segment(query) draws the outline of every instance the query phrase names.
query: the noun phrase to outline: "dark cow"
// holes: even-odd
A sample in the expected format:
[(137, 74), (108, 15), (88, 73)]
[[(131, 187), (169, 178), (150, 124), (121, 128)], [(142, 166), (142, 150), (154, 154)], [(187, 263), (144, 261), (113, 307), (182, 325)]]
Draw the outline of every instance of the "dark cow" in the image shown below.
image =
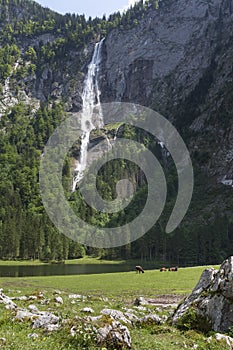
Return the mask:
[(172, 267), (168, 269), (170, 270), (168, 271), (178, 271), (178, 267)]
[(160, 272), (164, 272), (167, 271), (167, 268), (163, 267), (161, 269), (160, 267)]
[(137, 273), (138, 271), (139, 275), (141, 271), (143, 274), (145, 272), (141, 266), (136, 266), (135, 268)]

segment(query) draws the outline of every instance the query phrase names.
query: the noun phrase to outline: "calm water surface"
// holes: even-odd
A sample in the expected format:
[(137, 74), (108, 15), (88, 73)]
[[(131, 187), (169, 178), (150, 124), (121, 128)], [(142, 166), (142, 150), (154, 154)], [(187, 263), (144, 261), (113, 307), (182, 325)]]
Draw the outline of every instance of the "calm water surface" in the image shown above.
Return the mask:
[(49, 265), (27, 266), (0, 266), (0, 277), (19, 277), (36, 276), (69, 275), (92, 274), (96, 274), (118, 272), (124, 272), (133, 271), (135, 268), (135, 266), (131, 264), (113, 264), (93, 265), (95, 264), (79, 265), (75, 264), (53, 265), (47, 264)]

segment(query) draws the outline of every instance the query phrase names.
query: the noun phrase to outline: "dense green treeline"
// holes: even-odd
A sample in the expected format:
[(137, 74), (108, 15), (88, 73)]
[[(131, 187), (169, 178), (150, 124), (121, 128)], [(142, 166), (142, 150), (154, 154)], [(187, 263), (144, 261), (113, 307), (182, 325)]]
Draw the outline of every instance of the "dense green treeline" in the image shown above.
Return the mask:
[(46, 105), (42, 104), (35, 117), (30, 117), (30, 108), (22, 104), (13, 107), (10, 114), (2, 117), (0, 121), (0, 144), (1, 148), (0, 161), (0, 200), (1, 204), (0, 215), (0, 257), (10, 259), (18, 257), (26, 259), (30, 258), (49, 259), (56, 259), (73, 258), (83, 256), (85, 250), (80, 245), (70, 241), (56, 230), (51, 223), (46, 215), (41, 201), (39, 189), (39, 167), (43, 148), (53, 130), (61, 121), (64, 117), (64, 113), (61, 105), (55, 104), (50, 108)]
[[(1, 43), (16, 43), (16, 39), (25, 41), (25, 38), (30, 38), (49, 33), (63, 37), (68, 45), (72, 44), (76, 46), (89, 43), (97, 35), (104, 36), (114, 28), (119, 27), (120, 30), (128, 29), (133, 26), (138, 25), (140, 19), (144, 18), (145, 14), (151, 7), (155, 9), (159, 8), (159, 4), (157, 0), (150, 0), (144, 3), (142, 0), (137, 2), (133, 7), (123, 13), (117, 12), (109, 16), (108, 18), (104, 15), (102, 19), (98, 18), (90, 18), (86, 19), (84, 15), (68, 14), (63, 16), (46, 8), (42, 7), (34, 1), (26, 0), (0, 0), (0, 18), (3, 31), (1, 38)], [(163, 0), (163, 4), (167, 3)]]
[[(0, 257), (7, 259), (25, 259), (58, 260), (81, 257), (86, 254), (114, 259), (121, 258), (126, 259), (130, 258), (157, 262), (184, 265), (215, 263), (231, 253), (231, 248), (233, 241), (233, 224), (219, 213), (211, 224), (195, 223), (188, 217), (183, 225), (170, 235), (165, 234), (165, 228), (176, 197), (177, 186), (176, 171), (171, 159), (164, 159), (162, 149), (152, 137), (141, 130), (137, 130), (126, 125), (122, 127), (119, 136), (132, 139), (145, 144), (156, 156), (160, 160), (166, 174), (168, 187), (168, 200), (163, 215), (155, 226), (144, 236), (132, 243), (122, 247), (107, 249), (84, 247), (60, 234), (47, 217), (42, 204), (39, 189), (38, 177), (39, 167), (44, 145), (55, 128), (63, 119), (65, 115), (62, 105), (54, 104), (50, 107), (46, 104), (42, 104), (35, 117), (30, 116), (30, 108), (22, 104), (15, 106), (9, 114), (1, 118), (0, 126), (0, 144), (1, 148), (0, 163), (0, 198), (1, 202), (0, 221)], [(116, 198), (116, 183), (123, 178), (128, 178), (134, 185), (136, 193), (130, 205), (124, 211), (113, 214), (100, 213), (86, 204), (78, 190), (71, 194), (71, 158), (67, 157), (63, 171), (63, 182), (67, 198), (76, 213), (85, 221), (95, 226), (98, 238), (98, 227), (112, 227), (121, 226), (137, 217), (143, 208), (147, 197), (147, 184), (145, 176), (136, 165), (128, 161), (122, 160), (107, 162), (100, 171), (97, 180), (97, 185), (103, 198), (107, 200), (112, 200)], [(129, 238), (132, 232), (126, 232)]]

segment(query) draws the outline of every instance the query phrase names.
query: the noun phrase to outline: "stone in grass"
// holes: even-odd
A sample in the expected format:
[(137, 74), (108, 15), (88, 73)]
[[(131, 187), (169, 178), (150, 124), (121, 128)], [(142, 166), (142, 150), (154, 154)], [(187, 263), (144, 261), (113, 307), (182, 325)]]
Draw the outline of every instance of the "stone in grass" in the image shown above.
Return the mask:
[(87, 316), (85, 319), (90, 322), (96, 322), (102, 319), (102, 318), (101, 314), (100, 316)]
[(63, 293), (59, 290), (55, 290), (53, 293), (53, 295), (61, 295)]
[(147, 308), (143, 306), (134, 306), (133, 308), (139, 311), (143, 311), (141, 312), (147, 311)]
[(39, 300), (40, 299), (43, 299), (44, 297), (43, 293), (40, 291), (39, 291), (37, 296)]
[(133, 323), (139, 321), (138, 315), (137, 317), (134, 313), (130, 312), (125, 312), (125, 315), (127, 319)]
[(94, 310), (93, 309), (89, 307), (84, 307), (86, 308), (81, 309), (81, 312), (90, 313), (94, 313)]
[(12, 310), (17, 309), (17, 305), (7, 296), (2, 293), (2, 288), (0, 291), (0, 303), (1, 303), (5, 304), (7, 309)]
[(57, 330), (59, 327), (58, 323), (59, 321), (59, 317), (51, 313), (44, 313), (44, 314), (38, 317), (34, 320), (33, 321), (33, 327), (34, 329), (41, 328), (48, 329), (46, 330), (52, 331)]
[(162, 318), (161, 318), (156, 314), (149, 314), (151, 315), (147, 315), (143, 317), (138, 320), (138, 323), (143, 324), (154, 324), (158, 325), (162, 323), (163, 322)]
[(27, 301), (28, 299), (28, 297), (24, 296), (19, 296), (21, 297), (16, 297), (15, 300), (22, 301)]
[[(215, 339), (219, 342), (223, 342), (223, 341), (228, 345), (230, 349), (233, 349), (233, 338), (231, 338), (231, 337), (220, 333), (216, 333), (215, 335)], [(212, 342), (213, 338), (212, 336), (207, 339), (207, 340), (209, 343)]]
[(110, 346), (114, 348), (121, 349), (132, 349), (132, 345), (130, 333), (127, 327), (123, 325), (119, 322), (118, 321), (114, 321), (110, 324), (96, 330), (97, 340), (98, 344), (101, 345), (105, 345)]
[(50, 303), (50, 299), (46, 299), (39, 301), (40, 305), (48, 305)]
[(25, 309), (20, 309), (22, 310), (18, 310), (16, 315), (15, 318), (15, 319), (20, 321), (22, 322), (26, 321), (31, 320), (35, 317), (37, 316), (33, 313)]
[(28, 309), (32, 312), (36, 314), (40, 313), (39, 312), (39, 311), (36, 305), (32, 304), (28, 306)]
[(137, 306), (144, 305), (148, 305), (148, 304), (147, 300), (143, 297), (137, 297), (134, 302), (134, 305)]
[(58, 331), (60, 327), (59, 324), (49, 324), (44, 327), (48, 332), (53, 332)]
[(39, 335), (35, 333), (30, 333), (32, 334), (28, 334), (27, 338), (30, 338), (35, 339), (39, 337)]
[(61, 304), (62, 305), (63, 304), (63, 300), (62, 297), (55, 297), (54, 300), (57, 304)]
[(75, 337), (77, 333), (76, 332), (76, 328), (74, 325), (70, 330), (71, 336), (74, 337)]
[(86, 297), (82, 295), (76, 294), (70, 294), (69, 297), (69, 299), (80, 299), (81, 300), (86, 299)]
[(0, 337), (0, 344), (1, 344), (5, 345), (6, 343), (6, 338), (2, 337), (1, 339)]
[(102, 315), (106, 315), (111, 317), (113, 319), (117, 321), (123, 322), (123, 323), (127, 324), (131, 324), (131, 321), (127, 318), (125, 316), (123, 312), (117, 310), (111, 309), (106, 309), (108, 308), (104, 309), (100, 312)]

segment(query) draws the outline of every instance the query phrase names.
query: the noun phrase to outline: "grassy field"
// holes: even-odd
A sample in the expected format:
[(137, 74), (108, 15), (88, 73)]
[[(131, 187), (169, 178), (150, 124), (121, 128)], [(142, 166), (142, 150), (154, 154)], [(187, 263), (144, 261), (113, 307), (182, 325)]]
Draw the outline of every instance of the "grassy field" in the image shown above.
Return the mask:
[[(38, 306), (39, 310), (49, 310), (59, 316), (74, 321), (77, 316), (83, 316), (81, 310), (85, 306), (93, 307), (96, 316), (105, 307), (120, 310), (124, 307), (132, 308), (134, 299), (139, 296), (156, 297), (163, 295), (179, 295), (184, 297), (193, 289), (205, 267), (182, 268), (177, 272), (161, 272), (157, 270), (148, 271), (144, 274), (138, 274), (134, 272), (92, 275), (25, 278), (0, 278), (0, 286), (6, 295), (13, 296), (37, 294), (40, 290), (50, 302), (48, 306), (42, 305), (37, 301), (29, 302), (17, 301), (17, 305), (25, 308), (32, 303)], [(83, 349), (107, 349), (94, 345), (93, 341), (87, 338), (85, 334), (85, 329), (76, 337), (71, 337), (68, 327), (64, 325), (60, 331), (50, 334), (40, 329), (35, 331), (31, 327), (30, 322), (24, 323), (12, 321), (12, 312), (5, 309), (4, 305), (0, 304), (0, 348), (7, 350), (17, 350), (22, 348), (26, 350), (36, 349), (59, 350), (66, 349), (70, 350)], [(198, 348), (196, 349), (219, 350), (228, 349), (224, 344), (218, 344), (214, 341), (207, 342), (208, 336), (191, 330), (183, 332), (166, 323), (159, 326), (150, 325), (130, 328), (133, 346), (133, 350), (174, 350), (183, 348), (190, 349)], [(68, 295), (72, 293), (77, 293), (87, 297), (81, 301), (72, 305)], [(64, 301), (63, 305), (54, 304), (54, 292), (57, 288), (61, 291), (61, 295)], [(35, 339), (28, 338), (29, 333), (36, 333), (39, 337)], [(159, 312), (154, 306), (150, 306), (152, 312)], [(1, 345), (1, 338), (6, 338), (6, 343)]]
[[(122, 260), (114, 260), (116, 261), (108, 260), (104, 260), (96, 258), (86, 257), (80, 259), (66, 260), (65, 263), (68, 264), (114, 264), (119, 264), (126, 263), (126, 261)], [(46, 265), (49, 263), (44, 263), (39, 260), (25, 260), (19, 261), (21, 260), (12, 261), (4, 260), (0, 260), (0, 266), (19, 266), (17, 265), (24, 266), (31, 266)]]
[(15, 278), (1, 278), (1, 287), (4, 288), (22, 289), (22, 292), (34, 291), (38, 289), (47, 289), (51, 290), (56, 289), (61, 289), (66, 292), (89, 294), (103, 294), (120, 297), (124, 297), (125, 295), (134, 297), (137, 295), (151, 296), (161, 294), (180, 294), (184, 295), (189, 293), (193, 289), (205, 267), (195, 267), (191, 268), (181, 268), (177, 273), (167, 272), (162, 273), (158, 270), (150, 270), (143, 274), (137, 274), (134, 272), (116, 273), (89, 275), (63, 276), (39, 277)]

